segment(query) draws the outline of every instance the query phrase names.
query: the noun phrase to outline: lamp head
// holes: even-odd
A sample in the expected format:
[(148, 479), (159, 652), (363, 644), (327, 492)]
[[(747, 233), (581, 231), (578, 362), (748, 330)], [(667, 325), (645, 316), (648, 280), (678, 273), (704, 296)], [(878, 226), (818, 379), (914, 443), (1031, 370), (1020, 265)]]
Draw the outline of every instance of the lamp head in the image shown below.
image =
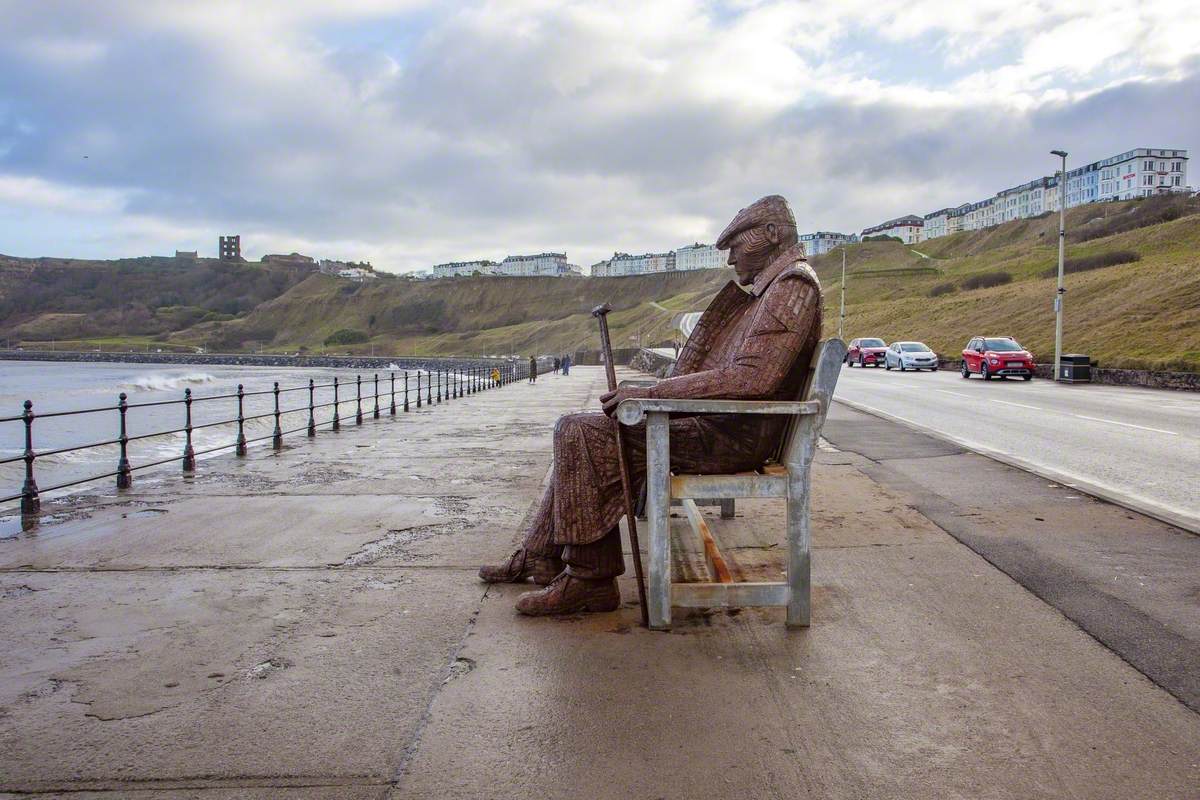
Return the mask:
[(1058, 150), (1054, 150), (1050, 151), (1052, 155), (1058, 156), (1061, 158), (1065, 158), (1068, 154), (1066, 151)]

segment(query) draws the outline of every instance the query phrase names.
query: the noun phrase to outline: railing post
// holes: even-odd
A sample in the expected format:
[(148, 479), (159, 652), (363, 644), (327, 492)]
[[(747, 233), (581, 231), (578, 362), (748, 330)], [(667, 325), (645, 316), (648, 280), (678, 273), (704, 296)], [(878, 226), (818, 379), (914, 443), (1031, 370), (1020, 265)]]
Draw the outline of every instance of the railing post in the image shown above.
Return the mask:
[(433, 405), (433, 394), (432, 389), (433, 371), (426, 371), (426, 405)]
[(374, 373), (374, 400), (373, 419), (380, 419), (379, 396), (379, 378), (378, 373)]
[(397, 410), (395, 399), (395, 371), (390, 371), (390, 410), (389, 412), (390, 416), (396, 416)]
[(422, 407), (421, 371), (418, 368), (416, 379), (417, 377), (416, 396), (417, 401), (416, 403), (417, 409)]
[(339, 385), (338, 379), (335, 375), (333, 379), (333, 392), (334, 396), (333, 403), (333, 408), (332, 431), (340, 431), (339, 408), (339, 399), (338, 395)]
[(34, 418), (32, 410), (32, 401), (27, 399), (24, 403), (23, 419), (25, 427), (25, 448), (24, 452), (25, 478), (22, 490), (21, 511), (23, 515), (37, 514), (40, 510), (40, 498), (34, 475), (34, 460), (36, 456), (32, 447), (32, 425)]
[(452, 397), (456, 399), (461, 396), (459, 389), (461, 378), (460, 369), (456, 367), (451, 369), (451, 389)]
[(238, 431), (236, 443), (236, 455), (241, 456), (246, 456), (246, 439), (244, 431), (244, 387), (240, 383), (237, 390), (238, 410), (237, 424), (238, 422)]
[(280, 421), (280, 390), (278, 380), (273, 384), (274, 406), (274, 417), (275, 425), (272, 438), (272, 446), (274, 450), (279, 450), (282, 448), (283, 438)]
[(314, 380), (310, 378), (308, 387), (309, 391), (309, 417), (307, 429), (307, 433), (308, 437), (315, 437), (316, 433), (316, 426), (314, 413), (315, 409), (315, 387)]
[(191, 473), (195, 471), (195, 458), (192, 440), (192, 397), (191, 388), (185, 389), (184, 403), (185, 405), (185, 446), (182, 461), (182, 471), (185, 473)]
[(437, 403), (442, 403), (442, 370), (438, 368), (435, 372), (436, 376), (437, 392)]
[(362, 425), (362, 416), (361, 375), (356, 375), (356, 415), (355, 419), (356, 425)]
[(128, 458), (127, 447), (128, 441), (126, 421), (127, 405), (127, 395), (123, 391), (119, 396), (118, 406), (119, 418), (119, 437), (120, 453), (117, 468), (117, 490), (129, 489), (132, 484), (131, 468)]

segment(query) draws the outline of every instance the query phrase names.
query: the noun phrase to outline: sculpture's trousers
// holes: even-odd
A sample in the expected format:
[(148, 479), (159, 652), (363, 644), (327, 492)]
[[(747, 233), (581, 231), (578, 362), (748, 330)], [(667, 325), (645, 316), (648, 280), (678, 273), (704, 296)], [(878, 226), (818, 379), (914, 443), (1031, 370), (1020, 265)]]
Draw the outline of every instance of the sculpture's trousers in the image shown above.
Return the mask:
[[(625, 572), (618, 523), (626, 511), (612, 420), (600, 412), (586, 412), (560, 417), (554, 431), (554, 462), (551, 480), (527, 532), (523, 546), (531, 552), (564, 560), (570, 573), (582, 578), (611, 578)], [(767, 461), (785, 422), (773, 417), (712, 416), (677, 419), (670, 422), (670, 457), (672, 470), (679, 473), (713, 473), (755, 469)], [(622, 427), (635, 497), (640, 493), (645, 474), (645, 427)]]

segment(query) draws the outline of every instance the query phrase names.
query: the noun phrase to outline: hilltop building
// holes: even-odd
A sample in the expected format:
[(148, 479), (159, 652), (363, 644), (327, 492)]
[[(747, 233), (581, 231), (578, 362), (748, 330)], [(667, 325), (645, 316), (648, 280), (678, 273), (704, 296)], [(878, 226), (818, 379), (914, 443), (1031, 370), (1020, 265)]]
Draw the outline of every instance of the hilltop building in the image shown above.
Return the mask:
[(1188, 150), (1179, 149), (1138, 148), (1068, 170), (1064, 188), (1058, 174), (1038, 178), (1000, 191), (990, 198), (932, 212), (921, 218), (923, 224), (913, 232), (886, 227), (900, 221), (895, 220), (863, 230), (863, 236), (881, 234), (896, 235), (909, 244), (966, 230), (979, 230), (1014, 220), (1028, 218), (1060, 210), (1065, 197), (1066, 208), (1070, 208), (1089, 203), (1134, 199), (1159, 194), (1192, 191), (1187, 181)]
[(921, 234), (924, 224), (924, 217), (910, 214), (902, 217), (887, 221), (863, 230), (861, 235), (864, 240), (870, 236), (891, 236), (899, 238), (904, 244), (911, 244), (921, 241)]
[(178, 250), (175, 251), (175, 259), (194, 260), (198, 260), (198, 251), (192, 251)]
[(351, 280), (358, 282), (364, 282), (377, 279), (379, 277), (372, 270), (359, 267), (351, 267), (349, 268), (340, 270), (337, 274), (338, 277)]
[(222, 261), (242, 261), (240, 242), (240, 235), (219, 236), (219, 259)]
[(533, 255), (511, 255), (507, 257), (493, 268), (493, 274), (509, 276), (565, 276), (573, 274), (580, 274), (580, 270), (567, 262), (566, 253), (547, 252)]
[(316, 271), (319, 267), (317, 259), (294, 252), (290, 254), (266, 254), (261, 259), (261, 263), (303, 271)]
[(847, 234), (834, 232), (819, 231), (811, 233), (801, 234), (799, 238), (800, 243), (804, 245), (805, 254), (810, 257), (824, 254), (842, 245), (859, 242), (858, 236), (854, 234)]
[(495, 269), (498, 265), (493, 261), (485, 259), (479, 260), (456, 262), (451, 262), (435, 265), (432, 269), (432, 277), (439, 278), (473, 275), (477, 273), (486, 275), (495, 274)]
[(727, 257), (727, 251), (718, 250), (714, 245), (697, 243), (681, 247), (674, 251), (674, 268), (679, 271), (687, 271), (699, 269), (719, 268), (725, 265)]
[(616, 252), (612, 258), (592, 266), (592, 275), (599, 277), (611, 277), (648, 274), (660, 272), (672, 271), (676, 270), (676, 257), (674, 251), (660, 253), (647, 253), (638, 255)]

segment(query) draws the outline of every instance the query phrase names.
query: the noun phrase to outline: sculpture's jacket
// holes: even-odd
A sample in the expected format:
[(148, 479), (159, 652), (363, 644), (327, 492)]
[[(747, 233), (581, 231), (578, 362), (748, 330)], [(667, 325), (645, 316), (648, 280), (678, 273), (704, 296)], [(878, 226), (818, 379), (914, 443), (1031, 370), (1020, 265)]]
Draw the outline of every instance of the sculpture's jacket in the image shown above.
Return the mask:
[[(664, 398), (760, 400), (796, 400), (821, 332), (821, 295), (818, 279), (804, 260), (802, 246), (796, 245), (780, 254), (756, 278), (748, 292), (732, 281), (716, 296), (698, 322), (669, 377), (646, 391), (649, 397)], [(625, 511), (612, 422), (601, 412), (586, 412), (562, 417), (555, 428), (552, 500), (542, 505), (532, 527), (556, 545), (584, 545), (595, 542), (613, 529)], [(713, 415), (670, 420), (670, 458), (673, 471), (684, 473), (711, 473), (757, 469), (774, 454), (787, 419), (755, 415)], [(636, 486), (640, 488), (645, 472), (645, 429), (641, 425), (623, 429)]]

